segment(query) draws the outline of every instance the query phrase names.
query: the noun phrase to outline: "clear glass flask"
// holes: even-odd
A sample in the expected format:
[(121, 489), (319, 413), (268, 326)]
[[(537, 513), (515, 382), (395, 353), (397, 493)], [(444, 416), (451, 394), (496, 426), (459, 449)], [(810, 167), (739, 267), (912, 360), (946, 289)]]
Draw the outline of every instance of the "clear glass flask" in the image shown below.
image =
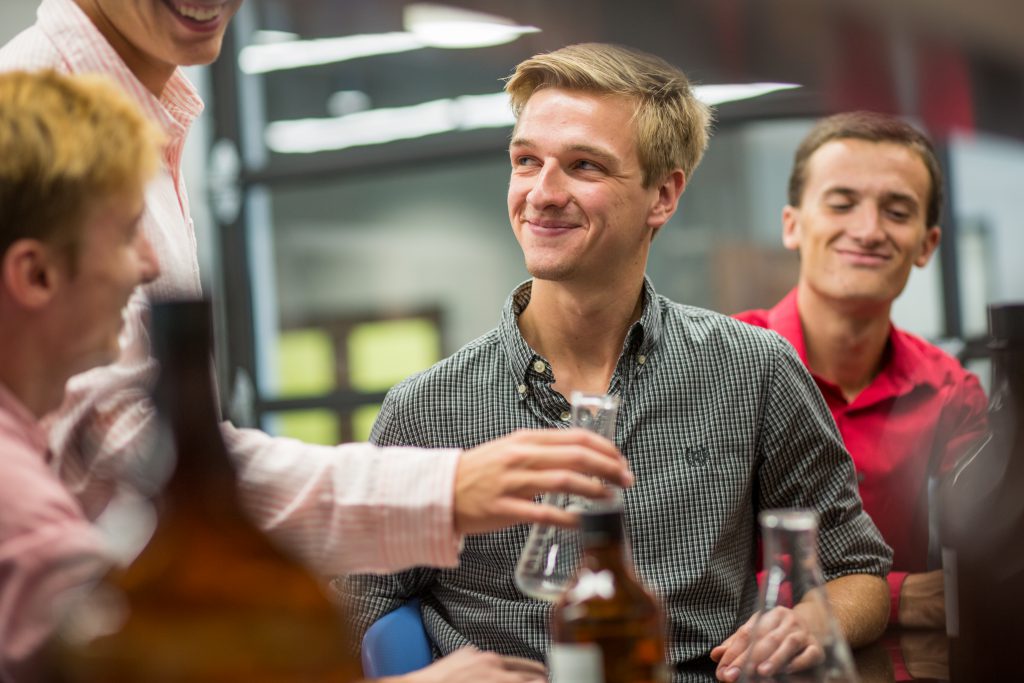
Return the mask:
[[(859, 683), (850, 648), (831, 611), (817, 557), (817, 539), (818, 515), (813, 510), (794, 509), (762, 511), (759, 516), (763, 540), (765, 574), (761, 588), (758, 609), (751, 636), (749, 655), (744, 663), (741, 681), (748, 683)], [(765, 637), (774, 627), (782, 614), (781, 610), (794, 610), (809, 629), (819, 648), (810, 648), (798, 653), (778, 672), (766, 674), (759, 671), (759, 666), (774, 648)]]
[[(516, 584), (524, 593), (536, 599), (554, 602), (560, 597), (575, 577), (582, 555), (582, 535), (579, 529), (566, 529), (544, 524), (533, 524), (515, 570)], [(586, 394), (574, 391), (571, 395), (571, 424), (597, 433), (614, 442), (619, 400), (618, 395)], [(610, 499), (593, 500), (578, 496), (559, 493), (545, 493), (542, 503), (577, 512), (592, 510), (622, 510), (621, 488), (609, 485), (613, 490)]]

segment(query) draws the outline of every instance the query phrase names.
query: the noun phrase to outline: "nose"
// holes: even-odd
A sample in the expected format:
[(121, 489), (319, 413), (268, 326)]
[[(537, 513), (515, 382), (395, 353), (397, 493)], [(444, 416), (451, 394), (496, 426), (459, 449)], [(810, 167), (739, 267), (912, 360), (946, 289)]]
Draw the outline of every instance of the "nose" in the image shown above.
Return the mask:
[(885, 241), (886, 235), (883, 224), (883, 217), (880, 208), (875, 204), (868, 202), (864, 202), (856, 213), (850, 217), (847, 232), (860, 243), (866, 245), (875, 245)]
[(571, 196), (567, 186), (567, 179), (561, 168), (556, 163), (546, 163), (534, 177), (534, 183), (527, 196), (527, 200), (533, 208), (540, 210), (552, 207), (558, 208), (563, 207), (569, 203)]
[(161, 270), (157, 256), (149, 240), (140, 232), (136, 239), (136, 250), (139, 260), (140, 270), (139, 268), (140, 283), (144, 284), (154, 281), (160, 274)]

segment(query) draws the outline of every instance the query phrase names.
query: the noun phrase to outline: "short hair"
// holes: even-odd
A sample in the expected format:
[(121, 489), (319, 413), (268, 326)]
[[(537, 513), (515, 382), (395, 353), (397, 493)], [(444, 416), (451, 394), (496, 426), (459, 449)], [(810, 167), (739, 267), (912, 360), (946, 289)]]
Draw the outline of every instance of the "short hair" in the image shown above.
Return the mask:
[(622, 46), (596, 43), (585, 43), (568, 46), (552, 52), (535, 55), (519, 64), (506, 82), (505, 89), (510, 96), (514, 114), (518, 118), (530, 97), (539, 89), (551, 87), (622, 96), (636, 101), (634, 117), (637, 148), (644, 175), (643, 183), (646, 188), (665, 179), (671, 171), (680, 167), (688, 181), (699, 163), (707, 146), (713, 114), (709, 106), (697, 99), (689, 80), (682, 71), (658, 57)]
[(157, 167), (162, 134), (109, 78), (97, 75), (69, 76), (50, 71), (32, 72), (0, 72), (0, 257), (18, 239), (38, 239), (65, 254), (73, 270), (76, 266), (81, 227), (93, 202), (126, 191), (141, 190)]
[(931, 141), (921, 132), (898, 117), (869, 111), (855, 111), (836, 114), (818, 121), (797, 148), (788, 186), (788, 201), (791, 206), (799, 207), (805, 185), (809, 159), (822, 145), (834, 140), (855, 139), (878, 143), (891, 143), (901, 145), (917, 153), (927, 169), (931, 185), (926, 208), (926, 225), (930, 227), (938, 224), (943, 200), (943, 180), (942, 171)]

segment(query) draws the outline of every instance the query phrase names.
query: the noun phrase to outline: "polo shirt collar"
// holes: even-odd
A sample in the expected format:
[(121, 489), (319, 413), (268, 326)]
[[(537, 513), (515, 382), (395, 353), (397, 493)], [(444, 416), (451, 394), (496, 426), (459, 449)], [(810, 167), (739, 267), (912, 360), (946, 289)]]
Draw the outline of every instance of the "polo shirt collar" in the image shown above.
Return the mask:
[[(928, 361), (910, 341), (910, 335), (890, 323), (889, 337), (886, 350), (887, 358), (885, 365), (872, 382), (855, 400), (857, 404), (905, 395), (920, 386), (940, 387), (941, 382), (927, 372)], [(793, 288), (768, 314), (768, 327), (788, 340), (797, 352), (804, 365), (809, 367), (804, 336), (797, 303), (797, 289)], [(838, 395), (839, 390), (830, 382), (814, 375), (817, 384), (834, 388)]]

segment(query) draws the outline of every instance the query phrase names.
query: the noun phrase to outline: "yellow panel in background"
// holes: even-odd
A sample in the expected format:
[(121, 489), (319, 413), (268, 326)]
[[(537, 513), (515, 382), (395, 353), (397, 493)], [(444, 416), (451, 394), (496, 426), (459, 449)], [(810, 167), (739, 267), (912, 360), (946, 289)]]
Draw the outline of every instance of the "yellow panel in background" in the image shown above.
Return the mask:
[(429, 320), (412, 318), (402, 320), (366, 323), (354, 327), (348, 338), (350, 387), (358, 391), (384, 391), (406, 377), (435, 363), (440, 358), (440, 336), (436, 325)]
[(381, 407), (379, 404), (361, 406), (355, 409), (352, 414), (352, 420), (353, 436), (354, 440), (359, 442), (368, 440), (374, 423)]
[(330, 392), (335, 388), (336, 372), (334, 347), (330, 335), (320, 329), (314, 328), (283, 331), (278, 337), (278, 395), (282, 397), (315, 395)]
[(337, 416), (334, 411), (326, 409), (310, 409), (312, 410), (294, 411), (278, 413), (273, 416), (276, 434), (293, 438), (309, 443), (329, 445), (338, 444), (340, 431)]

